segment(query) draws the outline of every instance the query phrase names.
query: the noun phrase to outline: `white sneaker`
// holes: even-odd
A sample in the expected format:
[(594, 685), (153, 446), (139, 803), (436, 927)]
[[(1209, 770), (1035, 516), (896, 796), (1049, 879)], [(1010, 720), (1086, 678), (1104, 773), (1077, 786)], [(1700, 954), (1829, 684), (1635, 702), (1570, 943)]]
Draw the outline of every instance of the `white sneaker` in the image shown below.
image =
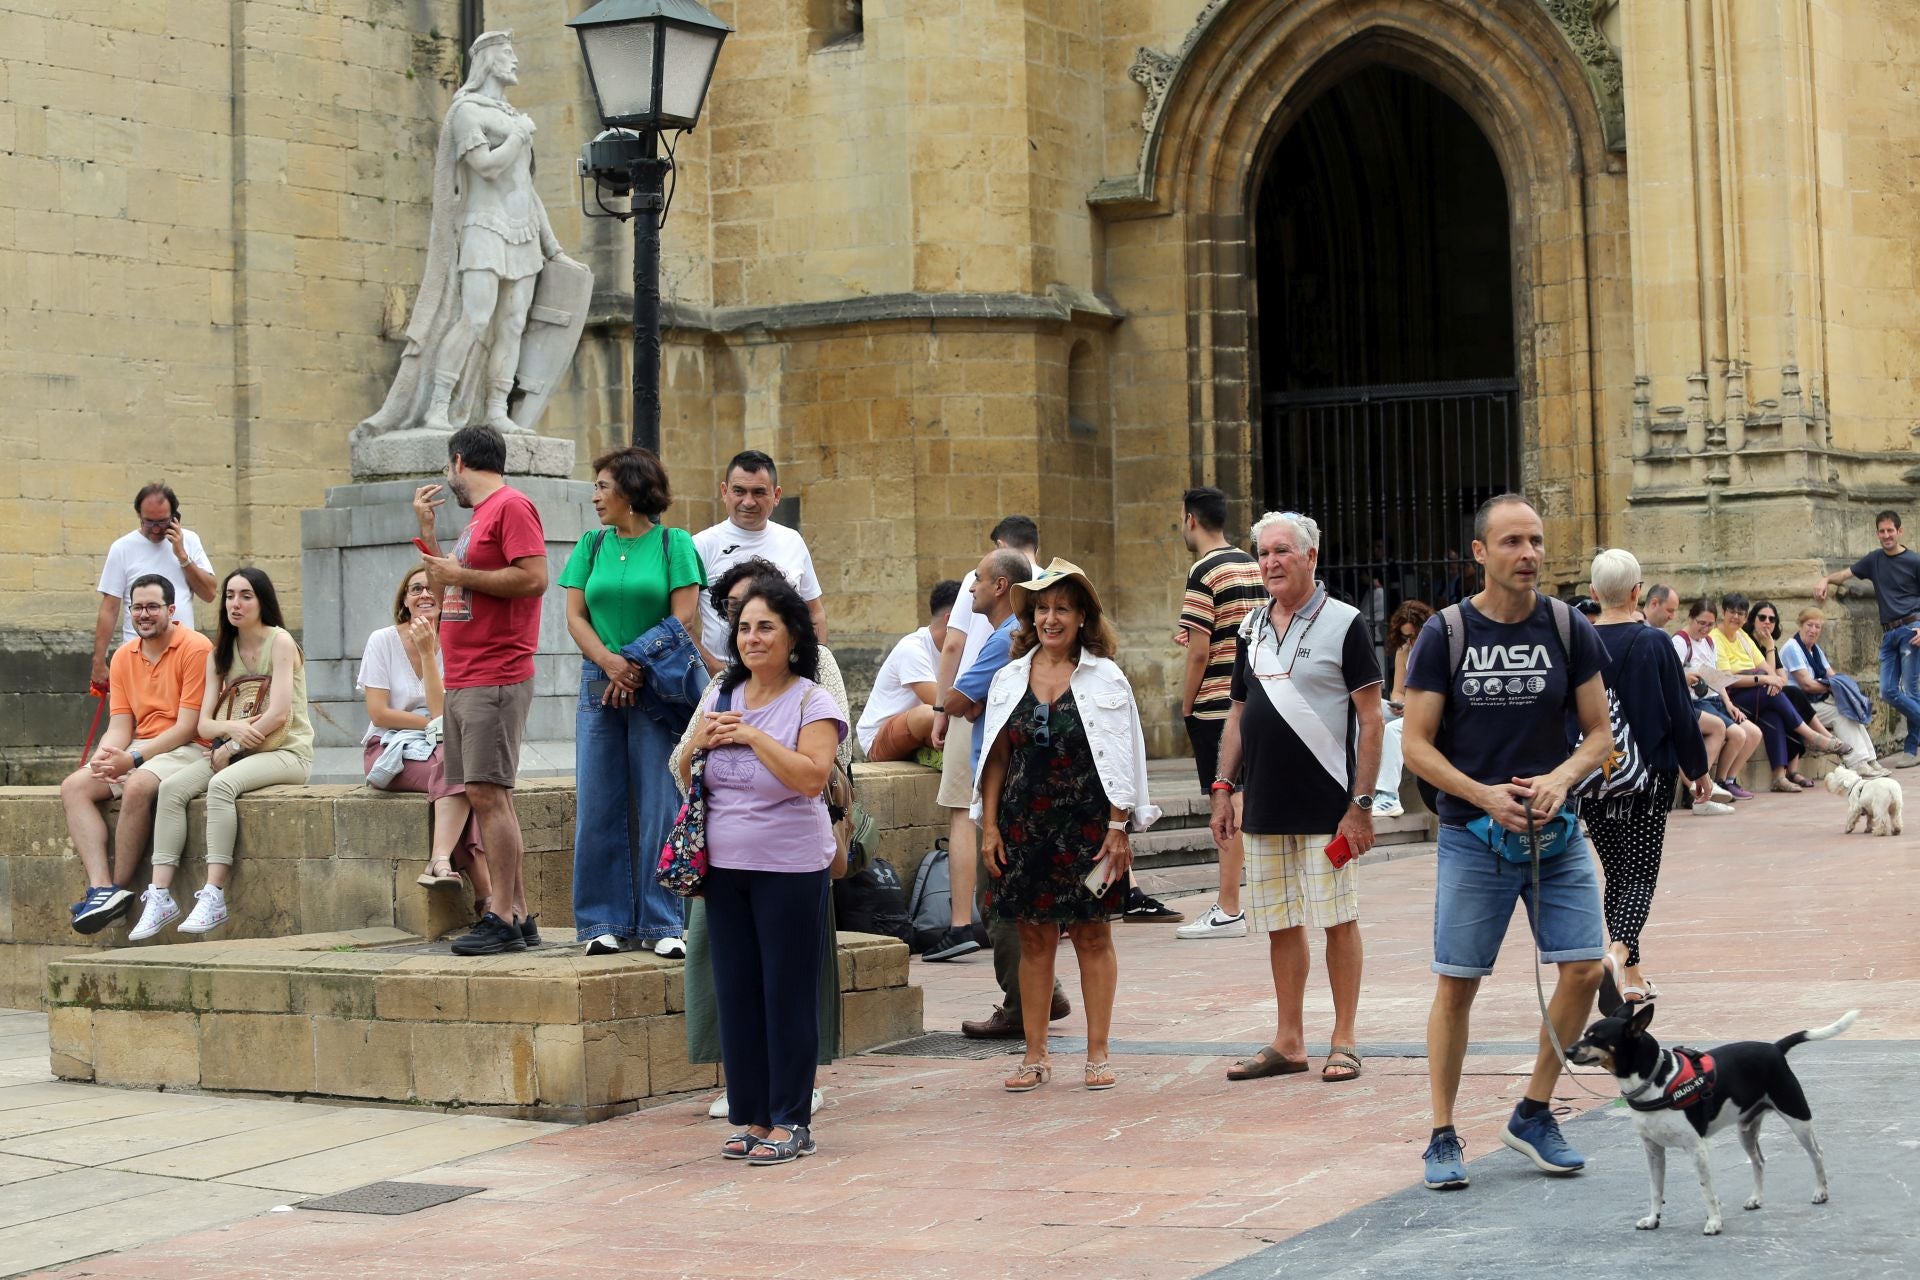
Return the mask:
[(1722, 816), (1732, 814), (1737, 811), (1733, 805), (1711, 800), (1703, 802), (1696, 802), (1693, 807), (1693, 813), (1697, 816)]
[(586, 945), (585, 952), (586, 956), (598, 956), (616, 954), (621, 950), (619, 940), (611, 934), (602, 934), (591, 938)]
[(1903, 769), (1910, 768), (1920, 765), (1920, 756), (1913, 752), (1903, 752), (1893, 756), (1887, 763), (1894, 769)]
[(1177, 927), (1175, 937), (1183, 939), (1234, 938), (1247, 936), (1247, 928), (1243, 913), (1228, 917), (1216, 902), (1197, 921)]
[(1731, 805), (1734, 800), (1732, 794), (1716, 781), (1711, 788), (1710, 800), (1723, 805)]
[(1404, 808), (1396, 794), (1382, 792), (1376, 793), (1375, 802), (1371, 812), (1373, 816), (1391, 818), (1404, 816)]
[(180, 916), (180, 910), (167, 890), (151, 885), (142, 895), (142, 911), (138, 922), (129, 934), (129, 940), (140, 941), (153, 936)]
[(672, 958), (685, 959), (687, 953), (685, 944), (682, 938), (676, 937), (668, 937), (659, 940), (654, 946), (653, 950), (656, 955), (665, 958)]
[(228, 911), (223, 891), (216, 887), (208, 885), (195, 893), (196, 904), (189, 916), (179, 927), (179, 932), (198, 934), (208, 933), (228, 920)]
[[(729, 1113), (727, 1093), (723, 1092), (708, 1106), (707, 1114), (709, 1118), (725, 1118)], [(823, 1104), (823, 1095), (819, 1089), (814, 1089), (811, 1095), (810, 1110), (816, 1114)]]

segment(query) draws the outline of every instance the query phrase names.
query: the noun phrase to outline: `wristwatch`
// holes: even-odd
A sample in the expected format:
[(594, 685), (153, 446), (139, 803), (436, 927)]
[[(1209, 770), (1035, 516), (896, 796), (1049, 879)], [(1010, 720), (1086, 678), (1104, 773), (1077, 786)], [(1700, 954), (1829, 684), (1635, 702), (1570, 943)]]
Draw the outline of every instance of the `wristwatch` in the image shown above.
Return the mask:
[(1351, 797), (1351, 804), (1364, 812), (1370, 813), (1374, 806), (1375, 797), (1372, 793)]
[(145, 760), (143, 753), (136, 748), (129, 748), (128, 753), (133, 762), (133, 765), (136, 769), (144, 766)]

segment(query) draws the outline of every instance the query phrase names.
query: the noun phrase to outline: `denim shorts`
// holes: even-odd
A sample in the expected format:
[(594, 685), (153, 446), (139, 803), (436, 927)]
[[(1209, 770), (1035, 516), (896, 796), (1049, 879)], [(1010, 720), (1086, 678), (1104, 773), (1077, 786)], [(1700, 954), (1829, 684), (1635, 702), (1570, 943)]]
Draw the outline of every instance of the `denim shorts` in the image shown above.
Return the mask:
[(1534, 902), (1532, 865), (1506, 861), (1461, 826), (1441, 825), (1438, 839), (1433, 972), (1450, 976), (1473, 979), (1491, 974), (1517, 900), (1525, 903), (1542, 963), (1597, 960), (1605, 953), (1605, 933), (1599, 884), (1584, 832), (1577, 831), (1566, 851), (1540, 863), (1539, 903)]

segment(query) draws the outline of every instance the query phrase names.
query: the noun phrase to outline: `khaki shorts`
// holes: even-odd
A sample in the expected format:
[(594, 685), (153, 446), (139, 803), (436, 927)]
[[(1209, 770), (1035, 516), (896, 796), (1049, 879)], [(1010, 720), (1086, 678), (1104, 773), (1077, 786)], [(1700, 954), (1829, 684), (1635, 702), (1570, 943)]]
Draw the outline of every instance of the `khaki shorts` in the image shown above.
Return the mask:
[(909, 725), (910, 711), (902, 711), (882, 722), (875, 734), (872, 746), (866, 753), (867, 759), (877, 763), (910, 759), (926, 742), (916, 737)]
[[(164, 754), (146, 759), (141, 769), (154, 775), (157, 780), (163, 782), (184, 769), (205, 759), (204, 749), (191, 742)], [(122, 780), (109, 783), (112, 796), (117, 799), (122, 797), (124, 789)], [(129, 745), (135, 749), (144, 749), (147, 744), (137, 741)]]
[(978, 726), (973, 722), (960, 717), (949, 717), (937, 803), (943, 808), (968, 810), (971, 806), (973, 791), (973, 773), (971, 761), (971, 743)]
[(532, 679), (514, 684), (446, 690), (444, 705), (444, 766), (446, 779), (463, 785), (488, 784), (510, 787), (515, 786), (521, 744), (533, 694)]
[(1328, 929), (1357, 919), (1359, 909), (1355, 865), (1351, 862), (1336, 870), (1323, 852), (1333, 835), (1262, 835), (1244, 834), (1247, 885), (1245, 905), (1249, 925), (1257, 932), (1272, 932), (1309, 925)]

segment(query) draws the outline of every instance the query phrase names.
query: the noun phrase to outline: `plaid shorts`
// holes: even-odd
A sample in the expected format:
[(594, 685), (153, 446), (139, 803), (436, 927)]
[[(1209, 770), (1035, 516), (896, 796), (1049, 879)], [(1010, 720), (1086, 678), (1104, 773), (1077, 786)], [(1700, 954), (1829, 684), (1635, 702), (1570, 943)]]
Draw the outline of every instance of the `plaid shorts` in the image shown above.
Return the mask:
[(1354, 862), (1336, 870), (1323, 852), (1333, 835), (1259, 835), (1245, 832), (1247, 898), (1245, 903), (1249, 926), (1257, 932), (1272, 932), (1309, 925), (1324, 929), (1356, 920), (1360, 911)]

